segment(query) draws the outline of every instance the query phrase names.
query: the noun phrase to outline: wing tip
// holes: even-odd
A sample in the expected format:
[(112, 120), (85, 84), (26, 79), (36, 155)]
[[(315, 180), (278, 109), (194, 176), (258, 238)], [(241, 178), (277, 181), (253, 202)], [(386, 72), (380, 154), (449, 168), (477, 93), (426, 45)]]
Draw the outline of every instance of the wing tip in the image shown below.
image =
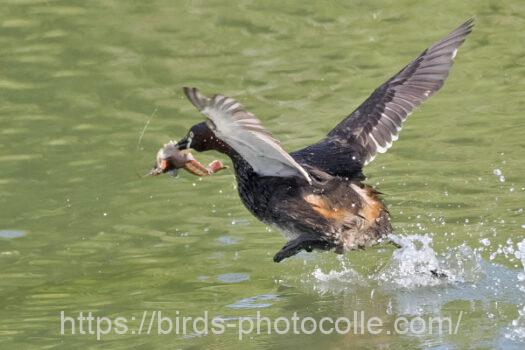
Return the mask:
[(200, 92), (196, 87), (192, 87), (184, 86), (182, 89), (184, 93), (187, 98), (198, 110), (203, 110), (206, 105), (207, 98), (203, 96)]
[(461, 25), (467, 27), (469, 28), (467, 29), (472, 29), (474, 26), (476, 22), (476, 16), (474, 15), (470, 17)]
[(453, 31), (452, 30), (451, 35), (454, 33), (455, 34), (460, 34), (464, 37), (471, 33), (476, 23), (476, 16), (472, 16), (469, 18), (459, 26)]
[(452, 32), (448, 36), (458, 38), (453, 45), (455, 46), (451, 58), (453, 62), (456, 57), (459, 47), (465, 42), (466, 38), (472, 31), (475, 24), (475, 15), (469, 18), (462, 24)]
[[(414, 61), (405, 67), (391, 79), (385, 83), (386, 84), (402, 74), (409, 66), (415, 62), (421, 63), (427, 60), (427, 64), (424, 64), (420, 67), (421, 71), (416, 70), (410, 71), (408, 77), (404, 76), (404, 80), (400, 85), (406, 84), (408, 86), (420, 84), (424, 86), (417, 88), (426, 90), (421, 96), (415, 95), (416, 98), (411, 98), (414, 91), (400, 91), (389, 101), (401, 107), (401, 114), (397, 111), (391, 110), (394, 114), (399, 115), (400, 124), (408, 117), (413, 110), (442, 88), (450, 70), (459, 47), (463, 44), (468, 34), (472, 32), (476, 19), (473, 15), (446, 36), (426, 50)], [(386, 137), (382, 137), (381, 133), (376, 135), (370, 130), (360, 143), (365, 149), (366, 154), (363, 163), (364, 167), (374, 160), (377, 154), (384, 153), (390, 148), (393, 142), (397, 140), (400, 127), (394, 122), (397, 118), (392, 118), (392, 124), (396, 129), (389, 130), (391, 134)], [(435, 66), (439, 65), (441, 69), (446, 68), (446, 71), (440, 71), (432, 72), (432, 63)], [(340, 126), (341, 123), (327, 135), (332, 136)], [(383, 84), (369, 97), (369, 99), (385, 85)], [(410, 104), (409, 109), (404, 107), (403, 100)], [(360, 105), (357, 110), (358, 111), (364, 105)], [(355, 110), (347, 119), (355, 114)], [(439, 58), (446, 55), (449, 57), (443, 58)], [(373, 100), (369, 103), (378, 103)], [(417, 79), (423, 79), (422, 83)], [(430, 84), (431, 82), (433, 86), (426, 86)], [(355, 123), (360, 123), (357, 119)], [(386, 116), (390, 119), (389, 115)]]

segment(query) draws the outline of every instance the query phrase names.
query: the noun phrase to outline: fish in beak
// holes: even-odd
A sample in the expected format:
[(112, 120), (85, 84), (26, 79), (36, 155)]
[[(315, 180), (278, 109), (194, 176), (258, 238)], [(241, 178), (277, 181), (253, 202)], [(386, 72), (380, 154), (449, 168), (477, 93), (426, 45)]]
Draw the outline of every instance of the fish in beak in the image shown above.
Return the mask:
[(155, 164), (151, 171), (144, 176), (154, 176), (166, 173), (172, 176), (176, 176), (180, 168), (184, 169), (197, 176), (209, 176), (227, 167), (223, 165), (221, 161), (217, 160), (212, 161), (207, 167), (196, 160), (187, 148), (188, 142), (185, 137), (184, 139), (178, 142), (172, 141), (166, 144), (158, 151)]

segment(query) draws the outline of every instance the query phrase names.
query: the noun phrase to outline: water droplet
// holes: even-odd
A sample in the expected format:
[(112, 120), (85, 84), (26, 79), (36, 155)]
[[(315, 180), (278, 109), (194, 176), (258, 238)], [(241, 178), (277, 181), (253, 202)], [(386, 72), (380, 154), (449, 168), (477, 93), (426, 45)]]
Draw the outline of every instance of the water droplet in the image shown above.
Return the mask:
[(485, 246), (489, 246), (491, 243), (489, 239), (485, 238), (483, 239), (481, 239), (480, 242), (482, 244)]

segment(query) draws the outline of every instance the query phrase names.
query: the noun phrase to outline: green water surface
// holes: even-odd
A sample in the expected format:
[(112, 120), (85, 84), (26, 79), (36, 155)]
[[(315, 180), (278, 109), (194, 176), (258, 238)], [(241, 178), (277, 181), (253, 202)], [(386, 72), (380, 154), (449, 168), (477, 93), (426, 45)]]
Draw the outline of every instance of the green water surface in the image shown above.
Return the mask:
[[(128, 349), (232, 349), (336, 349), (359, 348), (406, 349), (524, 348), (525, 322), (519, 315), (525, 301), (522, 265), (514, 253), (517, 243), (525, 239), (525, 116), (525, 2), (521, 1), (175, 1), (97, 1), (5, 0), (0, 8), (0, 349)], [(156, 151), (166, 141), (182, 137), (190, 126), (203, 119), (183, 97), (181, 86), (197, 86), (206, 93), (221, 93), (236, 97), (263, 121), (289, 152), (317, 141), (379, 85), (428, 46), (474, 14), (477, 27), (458, 53), (454, 68), (443, 90), (411, 116), (395, 146), (365, 169), (369, 182), (385, 194), (397, 234), (430, 235), (435, 253), (457, 265), (453, 282), (401, 284), (388, 278), (402, 269), (391, 264), (396, 253), (389, 245), (347, 254), (342, 258), (330, 253), (303, 254), (276, 265), (271, 258), (285, 242), (279, 233), (258, 222), (240, 203), (231, 169), (202, 180), (182, 172), (179, 177), (142, 178), (152, 165)], [(205, 312), (235, 322), (239, 317), (268, 316), (352, 317), (354, 310), (382, 318), (390, 331), (396, 317), (462, 316), (457, 334), (316, 334), (304, 335), (254, 334), (238, 341), (237, 329), (227, 329), (223, 335), (173, 334), (130, 334), (137, 329), (144, 311), (160, 311), (166, 315), (200, 316)], [(60, 311), (70, 316), (91, 312), (97, 316), (134, 318), (126, 335), (113, 332), (97, 340), (95, 335), (60, 334)], [(203, 164), (217, 158), (229, 163), (221, 154), (196, 154)]]

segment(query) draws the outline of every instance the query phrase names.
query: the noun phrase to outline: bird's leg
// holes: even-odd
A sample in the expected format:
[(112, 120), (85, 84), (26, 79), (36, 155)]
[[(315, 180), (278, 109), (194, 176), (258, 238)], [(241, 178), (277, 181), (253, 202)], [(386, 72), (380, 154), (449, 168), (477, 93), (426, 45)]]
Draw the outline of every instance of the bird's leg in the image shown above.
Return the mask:
[(391, 244), (395, 247), (399, 249), (400, 248), (402, 248), (402, 246), (394, 241), (390, 239), (386, 242), (390, 244)]
[(301, 246), (302, 241), (301, 236), (297, 238), (292, 240), (288, 242), (282, 247), (280, 251), (276, 253), (273, 259), (277, 263), (300, 252), (302, 249), (302, 244)]
[(318, 238), (314, 238), (306, 236), (299, 236), (299, 237), (290, 241), (285, 245), (281, 249), (273, 258), (274, 262), (279, 262), (285, 259), (298, 254), (302, 249), (308, 252), (312, 252), (314, 248), (315, 249), (327, 250), (331, 249), (332, 245), (328, 242), (324, 240)]

